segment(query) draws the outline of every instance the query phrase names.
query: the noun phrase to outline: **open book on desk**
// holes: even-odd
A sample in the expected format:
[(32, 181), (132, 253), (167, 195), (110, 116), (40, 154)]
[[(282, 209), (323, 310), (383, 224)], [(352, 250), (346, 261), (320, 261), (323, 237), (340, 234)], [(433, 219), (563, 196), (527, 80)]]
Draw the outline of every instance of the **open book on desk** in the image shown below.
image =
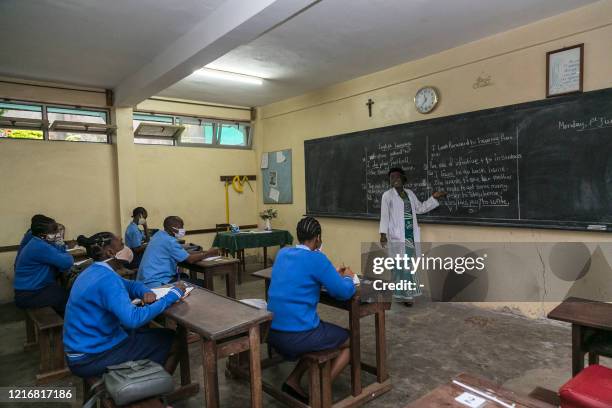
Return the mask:
[[(151, 291), (156, 294), (156, 299), (159, 299), (166, 295), (174, 286), (168, 286), (170, 287), (166, 287), (152, 288)], [(135, 305), (139, 305), (143, 303), (141, 299), (133, 299), (131, 303)], [(190, 286), (186, 288), (186, 292), (185, 295), (189, 294), (193, 289), (193, 288), (194, 287)]]

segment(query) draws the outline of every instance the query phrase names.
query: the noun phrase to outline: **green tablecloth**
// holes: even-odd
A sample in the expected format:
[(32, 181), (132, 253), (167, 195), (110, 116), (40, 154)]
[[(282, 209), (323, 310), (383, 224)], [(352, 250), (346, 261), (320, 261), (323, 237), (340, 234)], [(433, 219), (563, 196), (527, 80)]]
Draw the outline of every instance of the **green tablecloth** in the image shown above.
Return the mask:
[(271, 232), (263, 233), (253, 233), (245, 232), (237, 233), (225, 232), (217, 233), (213, 243), (214, 247), (222, 248), (227, 250), (233, 254), (239, 250), (247, 248), (254, 248), (278, 246), (291, 245), (293, 241), (292, 235), (287, 230), (272, 230)]

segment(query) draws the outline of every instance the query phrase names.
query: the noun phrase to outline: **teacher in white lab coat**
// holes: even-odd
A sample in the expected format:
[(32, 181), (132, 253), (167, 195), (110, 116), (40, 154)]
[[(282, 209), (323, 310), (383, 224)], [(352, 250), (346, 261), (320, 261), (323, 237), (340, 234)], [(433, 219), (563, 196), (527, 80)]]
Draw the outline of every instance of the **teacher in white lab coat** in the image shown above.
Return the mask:
[[(382, 246), (388, 248), (388, 256), (404, 255), (413, 256), (420, 240), (420, 232), (417, 220), (417, 214), (424, 214), (439, 206), (438, 200), (445, 196), (446, 192), (435, 192), (426, 201), (421, 202), (411, 190), (404, 187), (407, 180), (404, 170), (398, 167), (390, 169), (388, 173), (391, 188), (384, 193), (381, 200), (380, 235), (380, 242)], [(395, 269), (393, 273), (393, 281), (398, 282), (404, 280), (412, 281), (416, 287), (415, 291), (405, 290), (396, 290), (393, 296), (394, 300), (403, 302), (408, 306), (412, 305), (413, 297), (422, 294), (417, 277), (410, 269)]]

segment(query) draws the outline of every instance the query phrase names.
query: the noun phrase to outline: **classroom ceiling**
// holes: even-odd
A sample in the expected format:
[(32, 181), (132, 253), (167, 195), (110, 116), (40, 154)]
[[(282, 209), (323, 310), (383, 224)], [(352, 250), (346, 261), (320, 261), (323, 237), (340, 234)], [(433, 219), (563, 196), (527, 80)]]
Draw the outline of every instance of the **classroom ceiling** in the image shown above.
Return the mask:
[(105, 88), (114, 88), (123, 79), (140, 68), (192, 28), (197, 23), (212, 13), (224, 0), (179, 0), (175, 1), (149, 0), (0, 0), (0, 48), (3, 54), (0, 60), (0, 74), (21, 78), (43, 80)]
[(253, 75), (267, 78), (262, 86), (215, 81), (192, 75), (165, 90), (160, 94), (169, 97), (203, 100), (250, 106), (260, 106), (413, 60), (592, 3), (594, 0), (418, 0), (323, 0), (248, 44), (238, 47), (207, 66), (216, 69)]
[[(160, 92), (162, 96), (246, 106), (260, 106), (403, 63), (595, 2), (589, 0), (319, 0), (268, 30), (260, 21), (253, 22), (249, 28), (256, 38), (235, 47), (208, 65), (212, 68), (267, 78), (261, 86), (206, 79), (196, 75), (189, 76)], [(231, 7), (240, 1), (222, 0), (0, 0), (0, 34), (3, 57), (0, 61), (0, 75), (113, 89), (143, 69), (148, 81), (157, 65), (150, 63), (207, 18), (214, 19), (216, 9)], [(299, 4), (301, 0), (278, 0), (282, 5), (267, 14), (274, 18), (283, 19), (277, 10), (289, 3)], [(231, 33), (225, 38), (236, 39)]]

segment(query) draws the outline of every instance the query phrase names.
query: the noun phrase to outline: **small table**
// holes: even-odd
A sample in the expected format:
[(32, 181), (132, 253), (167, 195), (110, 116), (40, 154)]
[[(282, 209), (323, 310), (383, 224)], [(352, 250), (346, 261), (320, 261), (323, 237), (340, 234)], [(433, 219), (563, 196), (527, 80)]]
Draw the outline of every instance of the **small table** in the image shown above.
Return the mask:
[[(372, 284), (362, 281), (354, 296), (349, 301), (340, 301), (330, 296), (326, 291), (322, 291), (319, 302), (343, 310), (349, 311), (350, 353), (351, 379), (351, 395), (337, 404), (342, 406), (344, 402), (348, 406), (361, 405), (373, 399), (390, 390), (392, 386), (387, 369), (386, 356), (385, 311), (390, 309), (391, 303), (387, 301), (382, 301), (382, 294), (373, 289)], [(360, 342), (360, 319), (371, 315), (375, 315), (376, 363), (376, 367), (361, 361)], [(268, 291), (272, 274), (272, 267), (252, 273), (253, 276), (265, 279), (266, 300), (268, 297)], [(363, 388), (361, 380), (361, 369), (376, 376), (376, 382)]]
[(249, 351), (250, 380), (251, 396), (251, 408), (261, 408), (263, 404), (260, 352), (260, 325), (272, 320), (272, 314), (208, 290), (195, 287), (185, 301), (173, 305), (164, 312), (164, 316), (177, 322), (177, 331), (181, 339), (181, 353), (180, 361), (181, 383), (183, 387), (191, 385), (187, 338), (188, 331), (194, 332), (202, 338), (202, 361), (206, 408), (215, 408), (219, 406), (219, 398), (217, 364), (217, 360), (240, 352)]
[[(533, 398), (517, 394), (498, 385), (492, 382), (466, 373), (461, 373), (453, 379), (481, 392), (485, 392), (510, 405), (514, 403), (517, 408), (552, 408), (556, 406)], [(455, 398), (465, 392), (476, 394), (452, 382), (442, 385), (417, 400), (405, 406), (404, 408), (427, 408), (442, 407), (465, 408), (465, 405), (458, 403)], [(499, 408), (501, 405), (489, 400), (482, 408)]]
[(587, 352), (584, 346), (585, 335), (588, 328), (610, 331), (612, 331), (612, 304), (573, 297), (567, 299), (551, 311), (547, 317), (550, 319), (572, 323), (572, 375), (575, 376), (584, 368), (584, 357)]
[(182, 262), (177, 265), (180, 267), (189, 270), (190, 279), (197, 279), (197, 274), (200, 273), (204, 275), (205, 288), (211, 291), (214, 291), (214, 276), (221, 275), (225, 275), (226, 285), (226, 293), (228, 297), (236, 298), (236, 280), (240, 263), (239, 259), (222, 257), (215, 260), (205, 260), (191, 264), (186, 262)]
[[(224, 232), (217, 233), (212, 246), (227, 250), (233, 257), (237, 252), (241, 258), (242, 270), (245, 271), (245, 263), (243, 250), (247, 248), (263, 248), (264, 256), (264, 268), (267, 268), (267, 248), (273, 246), (280, 246), (281, 248), (286, 245), (291, 245), (293, 241), (292, 235), (287, 230), (273, 230), (269, 232), (242, 232), (238, 233)], [(239, 283), (241, 283), (241, 277), (239, 276)]]

